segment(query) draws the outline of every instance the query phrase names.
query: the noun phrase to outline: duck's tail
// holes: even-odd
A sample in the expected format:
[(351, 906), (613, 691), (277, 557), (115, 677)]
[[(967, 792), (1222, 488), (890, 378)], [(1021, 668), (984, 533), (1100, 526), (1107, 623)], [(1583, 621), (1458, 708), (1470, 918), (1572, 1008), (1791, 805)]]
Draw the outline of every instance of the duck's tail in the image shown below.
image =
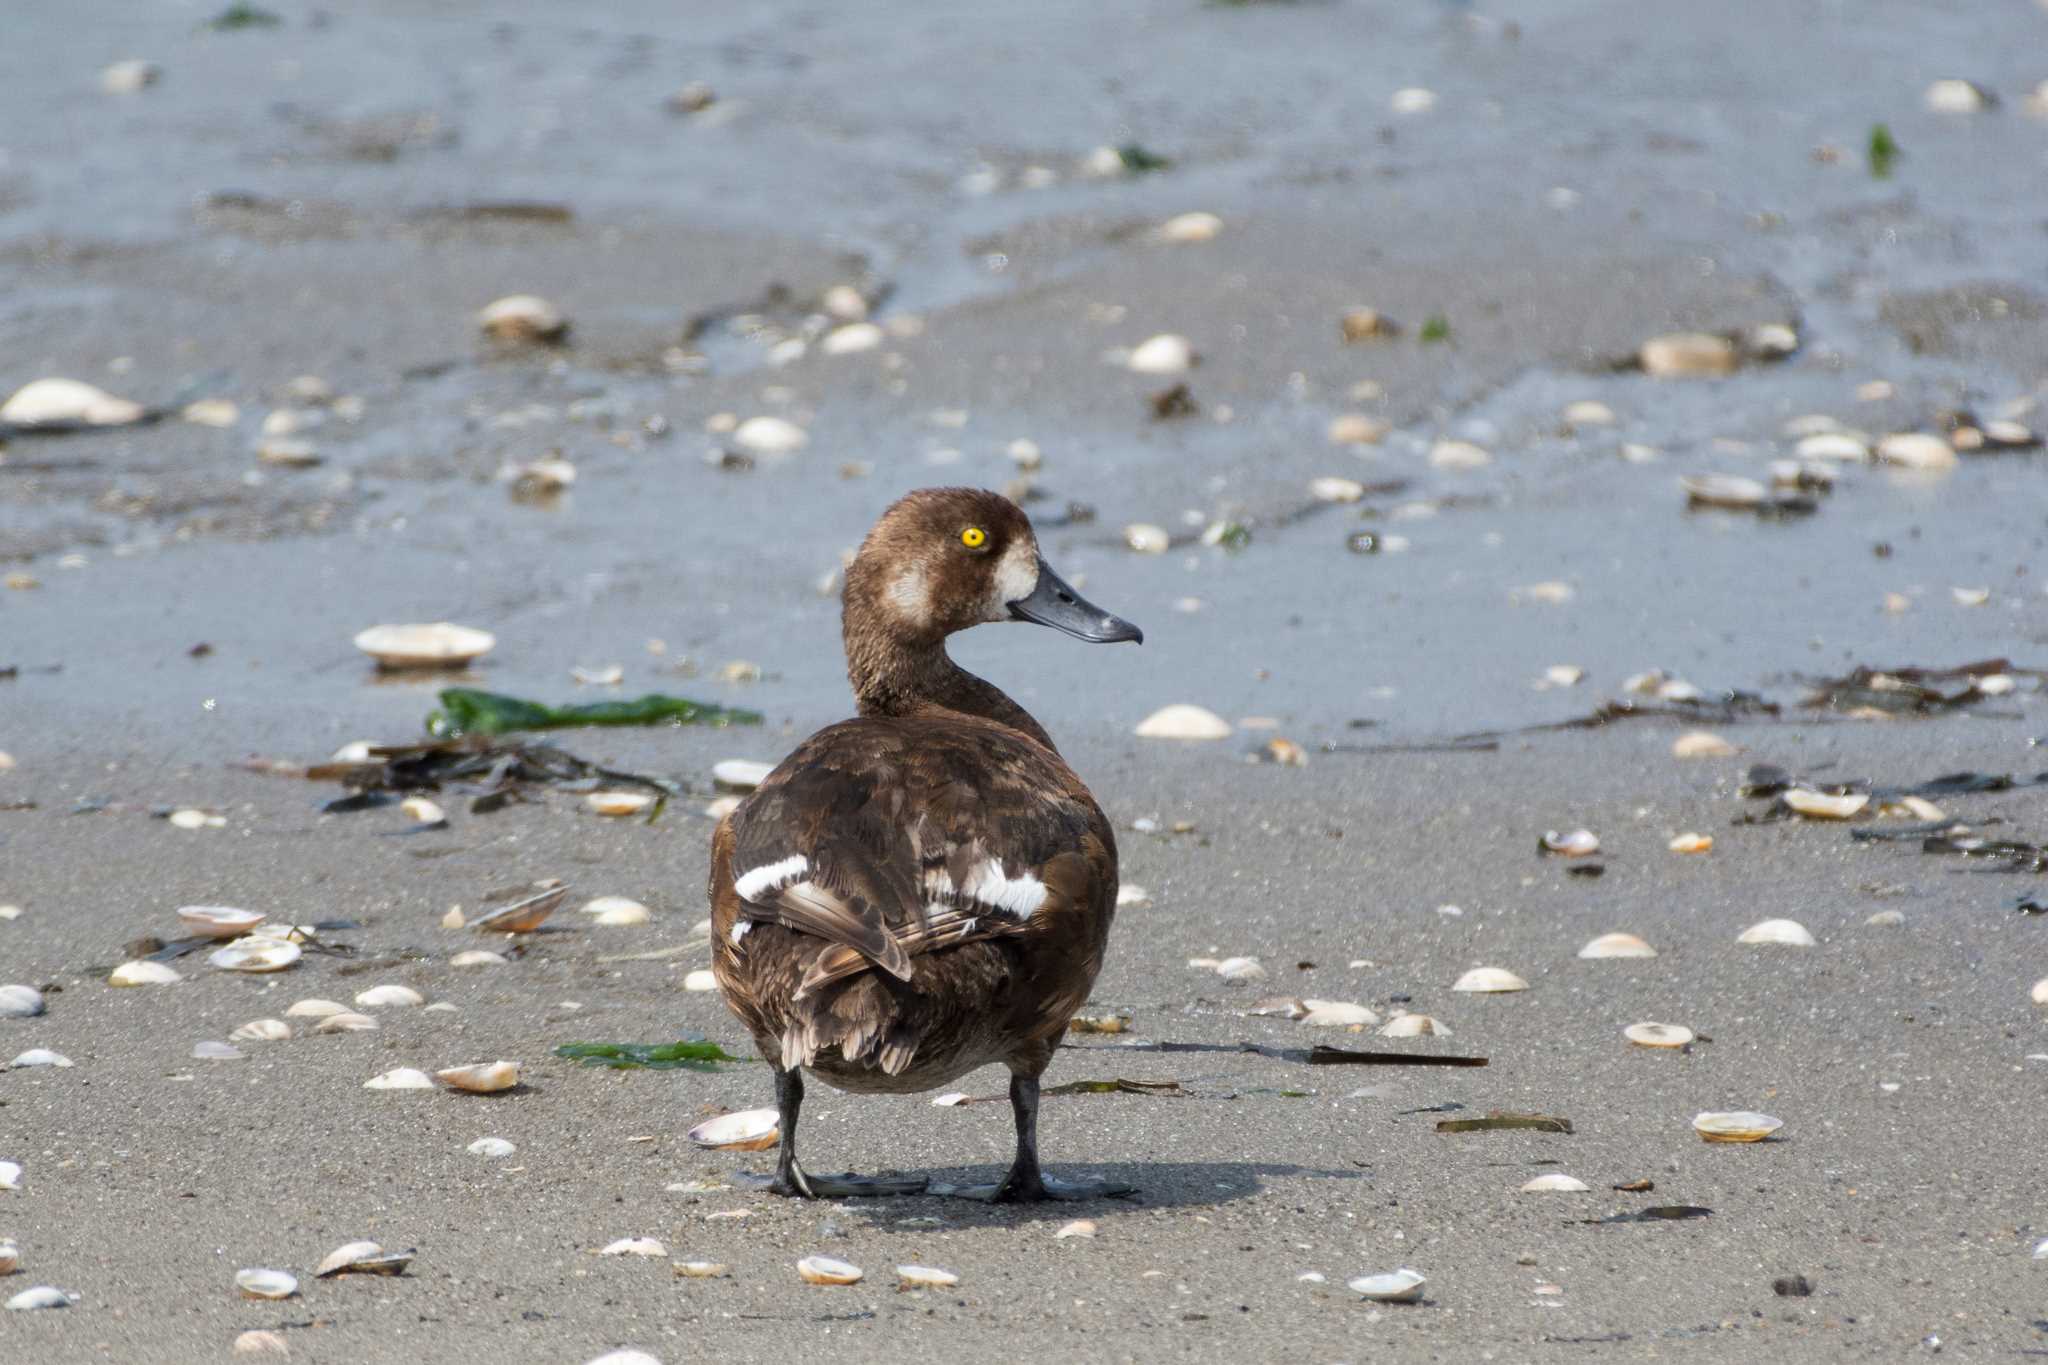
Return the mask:
[(875, 1068), (893, 1076), (902, 1074), (912, 1063), (918, 1046), (917, 1034), (897, 1020), (895, 1003), (887, 986), (875, 973), (868, 973), (852, 979), (839, 989), (799, 999), (784, 1027), (781, 1042), (781, 1065), (786, 1069), (814, 1065), (819, 1053), (832, 1049), (847, 1063)]

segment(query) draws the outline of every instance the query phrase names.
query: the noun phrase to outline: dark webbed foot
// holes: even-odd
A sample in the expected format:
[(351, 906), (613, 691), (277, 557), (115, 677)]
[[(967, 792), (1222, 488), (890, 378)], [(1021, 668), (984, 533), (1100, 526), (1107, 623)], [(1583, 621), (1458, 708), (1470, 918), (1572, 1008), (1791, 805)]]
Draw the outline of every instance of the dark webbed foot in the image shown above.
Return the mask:
[(923, 1177), (872, 1177), (846, 1173), (810, 1175), (791, 1163), (791, 1169), (771, 1177), (749, 1172), (735, 1173), (734, 1181), (740, 1186), (786, 1197), (816, 1199), (911, 1196), (926, 1193), (929, 1182)]
[(1102, 1181), (1066, 1182), (1043, 1176), (1039, 1163), (1036, 1140), (1036, 1126), (1040, 1087), (1035, 1075), (1013, 1073), (1010, 1090), (1017, 1133), (1017, 1153), (1011, 1169), (1000, 1183), (980, 1185), (933, 1185), (928, 1192), (935, 1195), (973, 1199), (990, 1203), (1064, 1201), (1126, 1196), (1136, 1192), (1131, 1186)]

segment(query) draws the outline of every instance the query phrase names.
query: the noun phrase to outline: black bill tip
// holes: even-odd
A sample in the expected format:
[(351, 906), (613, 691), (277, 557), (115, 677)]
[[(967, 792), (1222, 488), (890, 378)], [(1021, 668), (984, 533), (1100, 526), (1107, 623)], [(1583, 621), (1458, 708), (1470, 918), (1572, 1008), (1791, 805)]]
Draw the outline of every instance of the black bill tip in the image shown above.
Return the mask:
[(1026, 597), (1008, 604), (1012, 618), (1047, 626), (1084, 641), (1102, 643), (1125, 642), (1143, 643), (1143, 633), (1139, 627), (1099, 608), (1082, 597), (1041, 559), (1038, 563), (1038, 579), (1035, 589)]

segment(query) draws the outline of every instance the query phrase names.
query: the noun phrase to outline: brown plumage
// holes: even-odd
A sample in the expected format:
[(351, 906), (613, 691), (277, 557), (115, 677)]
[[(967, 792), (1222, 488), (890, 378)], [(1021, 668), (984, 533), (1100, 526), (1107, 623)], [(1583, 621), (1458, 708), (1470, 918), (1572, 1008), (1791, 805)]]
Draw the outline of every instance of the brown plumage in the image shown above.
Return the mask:
[(1037, 721), (1003, 693), (950, 662), (945, 636), (985, 621), (1032, 620), (1093, 641), (1141, 640), (1138, 630), (1084, 602), (1043, 563), (1028, 519), (1007, 499), (976, 489), (915, 491), (891, 507), (870, 533), (846, 577), (843, 640), (860, 715), (809, 737), (716, 830), (710, 875), (714, 971), (726, 999), (776, 1071), (783, 1140), (773, 1189), (789, 1194), (872, 1192), (869, 1183), (806, 1176), (794, 1158), (804, 1068), (843, 1090), (903, 1093), (933, 1088), (992, 1061), (1010, 1066), (1019, 1137), (1017, 1163), (987, 1198), (1047, 1198), (1103, 1192), (1044, 1180), (1034, 1150), (1038, 1078), (1100, 969), (1118, 886), (1116, 845), (1108, 820)]

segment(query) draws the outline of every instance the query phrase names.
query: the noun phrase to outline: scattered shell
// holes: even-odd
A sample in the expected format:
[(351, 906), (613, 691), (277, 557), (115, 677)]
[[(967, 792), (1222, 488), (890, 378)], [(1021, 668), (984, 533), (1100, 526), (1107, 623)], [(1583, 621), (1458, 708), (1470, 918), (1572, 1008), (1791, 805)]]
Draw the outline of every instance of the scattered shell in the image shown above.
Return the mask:
[(70, 1068), (75, 1064), (67, 1057), (50, 1049), (37, 1048), (27, 1050), (19, 1054), (8, 1064), (9, 1068), (50, 1067), (59, 1068)]
[(835, 328), (823, 337), (819, 347), (824, 354), (837, 356), (857, 353), (875, 349), (884, 343), (885, 335), (881, 328), (869, 322), (855, 322)]
[[(1376, 445), (1387, 436), (1392, 429), (1390, 422), (1366, 414), (1345, 413), (1331, 420), (1326, 433), (1329, 443), (1343, 445)], [(1342, 501), (1356, 501), (1353, 497)]]
[(1220, 960), (1213, 970), (1226, 981), (1251, 981), (1265, 979), (1266, 973), (1258, 958), (1246, 956), (1237, 956)]
[(478, 312), (476, 324), (487, 337), (503, 342), (557, 342), (569, 332), (569, 321), (548, 301), (534, 295), (520, 294), (500, 298)]
[(1738, 942), (1745, 944), (1775, 944), (1791, 946), (1815, 946), (1815, 939), (1801, 924), (1789, 919), (1768, 919), (1745, 929), (1738, 937)]
[(1548, 831), (1542, 836), (1541, 845), (1543, 851), (1569, 858), (1591, 856), (1600, 850), (1599, 838), (1589, 830), (1583, 828), (1566, 833)]
[(1372, 1026), (1380, 1023), (1380, 1016), (1368, 1007), (1354, 1003), (1307, 999), (1302, 1002), (1308, 1011), (1300, 1018), (1304, 1025), (1315, 1027), (1337, 1027)]
[(23, 1173), (23, 1168), (19, 1163), (0, 1159), (0, 1190), (20, 1190)]
[(1177, 244), (1194, 244), (1212, 240), (1222, 230), (1223, 222), (1216, 214), (1200, 211), (1181, 214), (1167, 220), (1158, 227), (1157, 234), (1162, 241)]
[(1119, 886), (1115, 903), (1117, 908), (1148, 905), (1152, 902), (1148, 889), (1136, 884), (1124, 883)]
[(1691, 378), (1724, 376), (1732, 373), (1736, 367), (1738, 356), (1736, 345), (1726, 337), (1704, 333), (1691, 332), (1661, 335), (1643, 343), (1638, 356), (1639, 365), (1645, 373), (1657, 378)]
[(1751, 510), (1763, 506), (1770, 496), (1770, 490), (1760, 481), (1742, 476), (1682, 476), (1680, 483), (1687, 496), (1690, 505), (1741, 510)]
[(1869, 927), (1892, 927), (1903, 925), (1906, 921), (1904, 914), (1897, 910), (1884, 910), (1873, 913), (1863, 923)]
[(1685, 1026), (1653, 1022), (1643, 1022), (1630, 1025), (1623, 1030), (1625, 1038), (1632, 1044), (1647, 1048), (1668, 1049), (1683, 1048), (1695, 1040), (1694, 1032)]
[(276, 939), (246, 938), (210, 953), (209, 964), (219, 969), (247, 973), (266, 973), (284, 970), (298, 961), (303, 953), (297, 944)]
[(1941, 437), (1923, 433), (1896, 433), (1882, 437), (1874, 450), (1879, 460), (1911, 468), (1927, 470), (1947, 469), (1956, 465), (1958, 457), (1950, 443)]
[(648, 1237), (616, 1239), (603, 1248), (599, 1254), (610, 1256), (616, 1255), (657, 1256), (665, 1257), (668, 1253), (664, 1244), (656, 1239)]
[(1956, 78), (1937, 79), (1928, 86), (1923, 96), (1925, 107), (1932, 112), (1950, 114), (1964, 114), (1980, 112), (1995, 105), (1995, 98), (1989, 92), (1969, 81)]
[(439, 826), (447, 823), (445, 812), (436, 802), (423, 797), (414, 796), (407, 798), (400, 803), (401, 812), (423, 826)]
[(323, 1279), (345, 1274), (358, 1273), (392, 1276), (402, 1273), (414, 1257), (414, 1251), (388, 1253), (377, 1243), (370, 1241), (357, 1241), (339, 1247), (322, 1260), (315, 1271), (315, 1277)]
[(724, 1114), (702, 1122), (688, 1131), (688, 1140), (705, 1149), (748, 1151), (766, 1150), (779, 1144), (779, 1118), (777, 1109), (761, 1108)]
[(774, 765), (754, 760), (728, 759), (714, 764), (712, 772), (714, 783), (719, 789), (736, 792), (754, 791), (773, 771)]
[(2031, 992), (2031, 999), (2033, 1003), (2041, 1005), (2048, 1005), (2048, 978), (2044, 978), (2033, 985)]
[(1402, 1268), (1392, 1272), (1359, 1277), (1348, 1281), (1349, 1289), (1367, 1299), (1385, 1302), (1412, 1302), (1421, 1299), (1425, 1277), (1412, 1269)]
[(685, 992), (698, 993), (715, 991), (719, 989), (715, 974), (709, 969), (696, 969), (687, 974), (684, 981)]
[(8, 1310), (23, 1311), (69, 1307), (73, 1301), (72, 1296), (61, 1290), (50, 1286), (39, 1286), (19, 1292), (8, 1299), (5, 1306)]
[(108, 976), (108, 984), (117, 987), (133, 987), (174, 983), (183, 979), (178, 972), (164, 963), (145, 960), (131, 960), (116, 967)]
[(1544, 685), (1556, 687), (1574, 687), (1585, 678), (1585, 671), (1581, 666), (1566, 664), (1546, 666), (1543, 678)]
[(603, 791), (590, 793), (585, 799), (586, 805), (597, 814), (610, 817), (632, 816), (646, 810), (654, 804), (655, 797), (646, 792)]
[(1859, 435), (1844, 431), (1829, 431), (1808, 435), (1799, 440), (1794, 449), (1795, 456), (1803, 460), (1822, 460), (1844, 462), (1861, 462), (1869, 459), (1871, 454), (1869, 443)]
[(354, 637), (355, 648), (374, 657), (381, 668), (393, 670), (423, 668), (454, 668), (464, 666), (492, 649), (496, 638), (487, 631), (445, 622), (371, 626)]
[(1714, 839), (1710, 835), (1688, 832), (1679, 835), (1670, 840), (1666, 847), (1672, 852), (1682, 854), (1703, 854), (1711, 851), (1714, 846)]
[(1432, 467), (1449, 470), (1480, 468), (1491, 463), (1491, 454), (1482, 447), (1472, 442), (1446, 439), (1436, 441), (1429, 450), (1428, 461)]
[(1591, 1187), (1576, 1178), (1560, 1173), (1551, 1173), (1534, 1177), (1520, 1186), (1520, 1193), (1541, 1193), (1545, 1192), (1568, 1193), (1588, 1192)]
[(676, 1278), (723, 1278), (729, 1274), (729, 1266), (725, 1263), (712, 1261), (692, 1260), (671, 1263)]
[(1452, 987), (1453, 991), (1471, 993), (1496, 993), (1515, 992), (1528, 989), (1528, 982), (1513, 973), (1496, 967), (1478, 967), (1465, 972)]
[(1750, 1111), (1732, 1112), (1702, 1112), (1693, 1119), (1694, 1130), (1707, 1142), (1745, 1143), (1761, 1141), (1783, 1127), (1783, 1120), (1766, 1114)]
[(956, 1287), (961, 1279), (956, 1273), (937, 1268), (915, 1265), (898, 1265), (896, 1270), (900, 1283), (907, 1288), (934, 1288), (943, 1289)]
[(195, 1044), (191, 1054), (194, 1059), (205, 1060), (239, 1060), (244, 1058), (245, 1054), (228, 1044), (220, 1041), (206, 1040)]
[(1164, 554), (1170, 546), (1170, 536), (1164, 528), (1148, 523), (1134, 523), (1124, 528), (1123, 534), (1126, 545), (1135, 552), (1148, 554)]
[(466, 1149), (470, 1154), (492, 1158), (499, 1158), (513, 1155), (517, 1149), (513, 1143), (499, 1137), (485, 1137), (470, 1143)]
[(1365, 485), (1356, 480), (1339, 477), (1320, 477), (1311, 481), (1310, 488), (1311, 495), (1318, 501), (1332, 503), (1353, 503), (1362, 499), (1365, 493)]
[(20, 1270), (21, 1258), (18, 1247), (10, 1241), (0, 1240), (0, 1276), (10, 1275)]
[(1063, 1224), (1054, 1234), (1054, 1240), (1083, 1239), (1092, 1239), (1097, 1235), (1098, 1227), (1094, 1220), (1086, 1219), (1076, 1219)]
[(554, 885), (542, 885), (540, 890), (482, 914), (468, 922), (468, 928), (507, 934), (530, 932), (546, 920), (564, 901), (570, 889), (568, 885), (558, 883)]
[(847, 1262), (833, 1258), (820, 1256), (810, 1256), (799, 1261), (796, 1268), (800, 1277), (808, 1283), (824, 1285), (843, 1285), (858, 1282), (864, 1273), (857, 1267)]
[(1398, 89), (1390, 98), (1389, 104), (1392, 111), (1399, 114), (1416, 114), (1428, 112), (1434, 108), (1437, 102), (1437, 94), (1426, 88), (1416, 87)]
[(234, 1278), (235, 1285), (245, 1297), (264, 1300), (279, 1300), (292, 1297), (299, 1291), (297, 1278), (286, 1272), (268, 1269), (244, 1269), (237, 1272)]
[(249, 932), (266, 919), (265, 914), (229, 907), (203, 906), (186, 906), (178, 909), (177, 914), (187, 931), (196, 936), (224, 938), (235, 938)]
[(425, 1004), (425, 998), (420, 992), (401, 984), (392, 983), (375, 986), (359, 993), (354, 997), (356, 1005), (371, 1008), (419, 1006)]
[(334, 1001), (317, 998), (307, 998), (296, 1002), (285, 1011), (286, 1018), (295, 1017), (318, 1019), (349, 1012), (348, 1007)]
[(457, 968), (506, 964), (508, 960), (501, 954), (487, 950), (475, 949), (457, 953), (450, 958), (449, 964)]
[(1161, 708), (1144, 719), (1134, 731), (1139, 737), (1198, 740), (1216, 740), (1228, 737), (1232, 732), (1232, 727), (1218, 715), (1202, 707), (1185, 703), (1177, 703)]
[(1617, 416), (1609, 406), (1596, 400), (1578, 400), (1567, 405), (1562, 412), (1562, 420), (1575, 427), (1588, 426), (1609, 426), (1615, 424)]
[(1783, 794), (1784, 803), (1799, 815), (1814, 819), (1847, 820), (1862, 812), (1870, 804), (1870, 795), (1859, 793), (1836, 796), (1796, 787), (1788, 790)]
[(426, 1073), (414, 1068), (398, 1068), (378, 1075), (365, 1082), (363, 1088), (382, 1090), (420, 1090), (433, 1088), (433, 1080)]
[(1707, 731), (1692, 731), (1680, 736), (1672, 745), (1673, 757), (1684, 759), (1732, 756), (1739, 752), (1737, 747), (1722, 737)]
[(314, 468), (325, 462), (317, 446), (309, 440), (291, 437), (272, 437), (264, 440), (257, 446), (257, 456), (261, 462), (288, 468)]
[(40, 991), (27, 985), (13, 984), (0, 987), (0, 1017), (23, 1018), (35, 1017), (44, 1013), (46, 1007), (44, 998)]
[(650, 1354), (636, 1349), (621, 1349), (609, 1352), (588, 1362), (587, 1365), (661, 1365), (660, 1359)]
[(1991, 592), (1990, 587), (1972, 588), (1952, 587), (1951, 592), (1952, 597), (1959, 605), (1967, 607), (1979, 607), (1984, 605), (1990, 600)]
[(260, 1329), (252, 1329), (241, 1333), (233, 1340), (232, 1349), (236, 1354), (253, 1355), (257, 1354), (289, 1356), (289, 1347), (285, 1338), (278, 1332)]
[(287, 1040), (293, 1035), (290, 1027), (280, 1019), (262, 1018), (245, 1023), (228, 1034), (230, 1042), (266, 1042)]
[(1652, 958), (1657, 956), (1656, 950), (1642, 938), (1626, 932), (1611, 932), (1595, 938), (1584, 945), (1576, 955), (1581, 959)]
[(1194, 354), (1187, 337), (1169, 333), (1152, 336), (1129, 352), (1126, 367), (1134, 372), (1156, 375), (1175, 375), (1185, 373), (1194, 364)]
[(442, 1069), (434, 1073), (437, 1079), (450, 1088), (472, 1093), (497, 1093), (517, 1086), (520, 1078), (520, 1065), (515, 1062), (499, 1060), (491, 1063)]
[(1547, 605), (1560, 605), (1570, 602), (1575, 596), (1575, 589), (1568, 583), (1557, 580), (1548, 580), (1513, 589), (1511, 596)]
[(26, 426), (42, 424), (77, 423), (88, 425), (124, 425), (141, 420), (147, 413), (143, 405), (107, 393), (90, 384), (64, 378), (49, 378), (33, 381), (14, 393), (0, 408), (0, 420)]
[(653, 918), (651, 910), (643, 904), (629, 898), (614, 896), (597, 897), (582, 907), (580, 913), (591, 916), (594, 924), (605, 926), (628, 926), (649, 923)]
[(161, 68), (152, 61), (137, 58), (117, 61), (104, 68), (100, 75), (100, 86), (105, 93), (123, 95), (138, 93), (156, 82), (161, 74)]
[(732, 442), (744, 450), (761, 455), (787, 455), (802, 449), (809, 443), (806, 430), (783, 418), (772, 416), (756, 416), (740, 423), (732, 432)]
[(1405, 1013), (1393, 1016), (1378, 1031), (1379, 1036), (1391, 1037), (1452, 1036), (1449, 1028), (1429, 1014)]
[(1979, 693), (1985, 695), (2006, 695), (2016, 691), (2017, 683), (2011, 674), (2001, 674), (1982, 675), (1976, 679), (1976, 688)]
[(373, 1017), (355, 1012), (345, 1011), (321, 1019), (314, 1029), (315, 1034), (328, 1035), (364, 1031), (376, 1031), (381, 1027)]

